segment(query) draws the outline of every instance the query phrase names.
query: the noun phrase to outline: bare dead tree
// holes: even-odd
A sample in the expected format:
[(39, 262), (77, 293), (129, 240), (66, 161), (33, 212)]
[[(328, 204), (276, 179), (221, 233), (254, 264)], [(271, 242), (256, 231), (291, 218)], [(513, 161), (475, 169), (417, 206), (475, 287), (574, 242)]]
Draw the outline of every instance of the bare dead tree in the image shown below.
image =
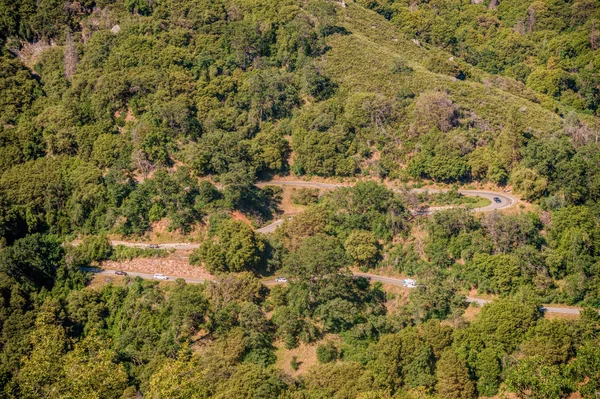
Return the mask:
[(595, 50), (599, 48), (600, 48), (600, 30), (598, 29), (596, 24), (594, 23), (592, 26), (590, 34), (590, 44), (592, 49)]
[(597, 143), (599, 134), (598, 130), (591, 127), (586, 123), (580, 120), (574, 112), (570, 112), (565, 119), (564, 126), (565, 134), (570, 137), (573, 143), (576, 147), (584, 145), (593, 142)]
[(145, 154), (142, 150), (135, 150), (132, 155), (132, 161), (134, 168), (138, 170), (142, 175), (144, 179), (147, 178), (150, 173), (154, 168), (152, 164), (147, 158)]
[(528, 9), (527, 12), (527, 21), (526, 26), (527, 24), (527, 30), (529, 33), (534, 31), (536, 25), (537, 19), (537, 13), (533, 3)]
[(66, 39), (64, 53), (64, 73), (65, 77), (69, 80), (74, 76), (78, 62), (78, 56), (74, 41), (71, 32), (67, 30)]
[(521, 20), (519, 20), (514, 26), (513, 28), (514, 32), (518, 33), (522, 35), (525, 35), (527, 30), (525, 24), (525, 22)]

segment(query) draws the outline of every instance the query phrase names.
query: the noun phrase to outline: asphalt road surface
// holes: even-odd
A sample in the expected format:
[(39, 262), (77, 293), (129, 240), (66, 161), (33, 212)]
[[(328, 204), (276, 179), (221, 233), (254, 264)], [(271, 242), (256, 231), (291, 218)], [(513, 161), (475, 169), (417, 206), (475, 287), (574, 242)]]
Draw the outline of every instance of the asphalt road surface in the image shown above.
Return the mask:
[[(97, 268), (81, 268), (81, 270), (95, 274), (110, 277), (125, 277), (120, 275), (115, 274), (116, 270), (105, 269)], [(207, 279), (192, 278), (186, 277), (166, 276), (169, 278), (166, 280), (156, 280), (159, 281), (170, 281), (172, 282), (180, 278), (184, 280), (188, 283), (195, 284), (199, 284), (204, 283)], [(143, 279), (153, 279), (154, 274), (150, 273), (143, 273), (137, 272), (127, 271), (127, 277), (139, 277)]]
[[(365, 273), (356, 273), (353, 275), (364, 277), (377, 282), (403, 287), (404, 284), (402, 279), (381, 276)], [(575, 308), (569, 308), (545, 306), (540, 309), (544, 312), (571, 315), (579, 315), (581, 309)], [(96, 274), (109, 277), (122, 277), (115, 274), (116, 270), (111, 270), (96, 268), (83, 268), (82, 270)], [(202, 279), (185, 277), (169, 276), (167, 281), (174, 281), (179, 278), (183, 279), (188, 283), (196, 284), (203, 283), (208, 280)], [(140, 277), (144, 279), (153, 279), (154, 274), (149, 273), (127, 272), (128, 277)], [(481, 307), (491, 301), (472, 297), (467, 297), (466, 301), (470, 303), (473, 302), (478, 303)], [(279, 284), (274, 280), (268, 280), (263, 283), (269, 285)], [(159, 281), (166, 281), (164, 280), (156, 280)]]
[[(354, 273), (354, 275), (368, 278), (372, 281), (382, 282), (383, 283), (403, 287), (404, 285), (403, 280), (394, 278), (381, 276), (365, 273)], [(569, 308), (559, 307), (545, 306), (541, 308), (542, 312), (563, 314), (572, 315), (580, 315), (580, 309), (576, 308)], [(484, 299), (472, 297), (466, 297), (466, 301), (469, 303), (476, 303), (481, 306), (491, 302)]]
[[(517, 198), (507, 193), (482, 190), (457, 190), (461, 194), (470, 197), (480, 197), (485, 198), (491, 201), (491, 204), (487, 206), (472, 209), (477, 212), (486, 212), (508, 208), (514, 205), (518, 202)], [(326, 183), (299, 181), (271, 181), (257, 184), (259, 187), (268, 185), (275, 186), (288, 186), (306, 188), (329, 189), (335, 189), (343, 187), (350, 187), (354, 184), (346, 184)], [(418, 193), (426, 192), (435, 193), (447, 192), (449, 190), (431, 189), (411, 189), (411, 191)], [(499, 198), (500, 202), (496, 203), (493, 198)], [(441, 208), (448, 208), (446, 207), (438, 207)]]
[[(472, 209), (477, 212), (486, 212), (508, 208), (514, 205), (518, 202), (517, 198), (509, 194), (490, 191), (478, 190), (459, 190), (460, 193), (466, 196), (476, 196), (486, 198), (492, 203), (488, 206)], [(307, 188), (330, 189), (334, 189), (352, 186), (347, 184), (342, 184), (296, 181), (277, 181), (258, 184), (261, 186), (269, 185), (303, 187)], [(404, 286), (403, 281), (399, 279), (363, 273), (357, 273), (354, 275), (367, 277), (372, 281), (376, 281), (397, 286)], [(545, 312), (572, 315), (578, 315), (581, 309), (546, 306), (541, 309)], [(159, 245), (159, 248), (166, 249), (177, 249), (182, 250), (199, 248), (199, 244), (185, 243), (164, 243)], [(283, 220), (278, 220), (255, 231), (262, 233), (269, 233), (275, 231), (283, 222)], [(135, 243), (123, 241), (112, 241), (112, 245), (122, 245), (130, 247), (149, 247), (148, 243)], [(89, 268), (84, 270), (94, 273), (109, 276), (115, 276), (115, 270), (107, 270), (95, 268)], [(202, 283), (206, 281), (205, 279), (172, 276), (168, 276), (170, 282), (178, 278), (182, 278), (189, 283)], [(145, 279), (153, 279), (153, 274), (148, 273), (128, 272), (128, 276), (134, 277), (138, 276)], [(479, 298), (467, 297), (467, 302), (473, 302), (483, 306), (490, 301)], [(421, 213), (430, 213), (440, 209), (446, 209), (449, 207), (433, 207)], [(446, 190), (436, 190), (414, 189), (415, 192), (442, 192)], [(275, 280), (271, 281), (266, 281), (267, 285), (276, 284)], [(495, 197), (500, 199), (499, 204), (494, 201)]]
[[(473, 209), (476, 212), (488, 212), (508, 208), (513, 206), (518, 202), (517, 198), (509, 194), (505, 193), (482, 190), (457, 190), (460, 194), (470, 197), (480, 197), (488, 199), (491, 203), (487, 206)], [(351, 187), (351, 184), (322, 183), (318, 182), (294, 181), (268, 181), (257, 185), (263, 187), (268, 185), (275, 186), (287, 186), (305, 188), (327, 189), (331, 190), (343, 187)], [(255, 231), (265, 234), (274, 232), (283, 222), (283, 220), (278, 220)], [(438, 207), (430, 207), (412, 211), (414, 214), (425, 215), (444, 209), (452, 208), (450, 206), (442, 206)], [(449, 190), (427, 189), (412, 189), (413, 192), (418, 193), (428, 192), (433, 193), (438, 193), (447, 191)], [(501, 202), (496, 202), (494, 198), (498, 198)]]
[(284, 220), (280, 219), (270, 224), (256, 230), (256, 232), (262, 233), (265, 234), (274, 232), (277, 228), (283, 224)]

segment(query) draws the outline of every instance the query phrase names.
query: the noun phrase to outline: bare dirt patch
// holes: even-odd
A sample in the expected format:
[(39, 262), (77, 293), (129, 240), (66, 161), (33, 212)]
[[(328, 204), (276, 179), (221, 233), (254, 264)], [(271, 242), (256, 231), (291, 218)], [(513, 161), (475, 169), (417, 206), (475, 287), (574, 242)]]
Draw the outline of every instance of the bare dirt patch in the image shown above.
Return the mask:
[(463, 319), (470, 322), (473, 321), (480, 312), (481, 311), (481, 307), (476, 305), (470, 304), (465, 310), (463, 314)]
[(137, 119), (133, 113), (130, 107), (129, 109), (128, 107), (127, 112), (125, 118), (125, 122), (137, 122)]
[(153, 274), (158, 273), (164, 274), (168, 276), (208, 279), (214, 277), (202, 267), (198, 266), (193, 266), (189, 264), (189, 256), (192, 251), (188, 250), (177, 250), (163, 258), (137, 258), (130, 260), (118, 262), (116, 261), (106, 261), (102, 263), (102, 268)]
[(251, 222), (242, 212), (238, 211), (233, 211), (232, 214), (232, 218), (235, 220), (241, 221), (253, 228), (253, 226)]

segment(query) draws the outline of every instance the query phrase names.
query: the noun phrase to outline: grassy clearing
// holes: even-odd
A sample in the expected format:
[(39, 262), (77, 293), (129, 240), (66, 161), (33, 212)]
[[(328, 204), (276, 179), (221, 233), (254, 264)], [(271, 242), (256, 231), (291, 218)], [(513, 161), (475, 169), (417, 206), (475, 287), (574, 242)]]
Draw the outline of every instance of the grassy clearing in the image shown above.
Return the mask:
[(465, 206), (470, 209), (478, 208), (487, 206), (491, 204), (491, 202), (488, 198), (467, 196), (458, 193), (457, 191), (452, 190), (447, 192), (437, 193), (423, 193), (419, 194), (419, 201), (421, 206)]
[(466, 205), (468, 208), (473, 209), (478, 208), (485, 207), (491, 204), (491, 202), (489, 199), (480, 197), (464, 197), (466, 198), (470, 198), (475, 201), (473, 201), (467, 202)]

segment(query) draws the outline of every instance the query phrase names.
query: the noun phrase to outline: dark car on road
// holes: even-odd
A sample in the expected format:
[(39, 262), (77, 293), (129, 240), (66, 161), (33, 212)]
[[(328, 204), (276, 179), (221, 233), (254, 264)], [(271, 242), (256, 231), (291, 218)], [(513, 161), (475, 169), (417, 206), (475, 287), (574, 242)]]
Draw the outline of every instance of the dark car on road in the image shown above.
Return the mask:
[(155, 244), (150, 244), (148, 247), (152, 249), (158, 249), (159, 247), (159, 245)]
[(127, 273), (124, 271), (117, 270), (116, 272), (115, 270), (115, 275), (126, 276), (127, 276)]
[(500, 203), (502, 202), (500, 198), (498, 197), (494, 197), (493, 199), (495, 203)]

